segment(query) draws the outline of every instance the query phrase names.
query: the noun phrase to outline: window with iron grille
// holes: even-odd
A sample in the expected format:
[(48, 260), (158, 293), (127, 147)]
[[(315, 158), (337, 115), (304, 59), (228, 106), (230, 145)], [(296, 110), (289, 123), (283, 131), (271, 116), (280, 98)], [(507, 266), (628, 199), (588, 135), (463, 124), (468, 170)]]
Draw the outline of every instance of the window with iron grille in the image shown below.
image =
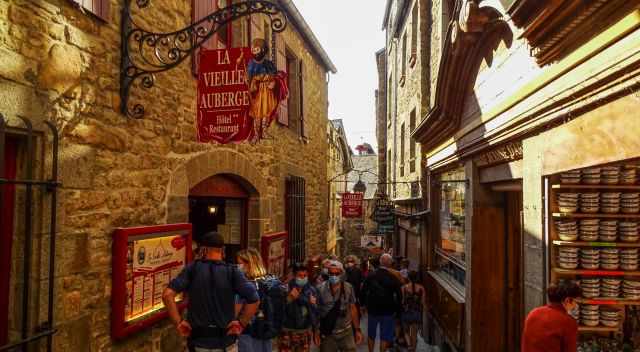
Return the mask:
[(291, 263), (302, 262), (305, 257), (305, 235), (306, 231), (305, 226), (305, 182), (304, 178), (293, 176), (289, 176), (286, 181), (286, 226), (289, 237), (290, 255)]
[(405, 125), (403, 122), (401, 126), (400, 148), (400, 176), (402, 177), (404, 176), (405, 156)]

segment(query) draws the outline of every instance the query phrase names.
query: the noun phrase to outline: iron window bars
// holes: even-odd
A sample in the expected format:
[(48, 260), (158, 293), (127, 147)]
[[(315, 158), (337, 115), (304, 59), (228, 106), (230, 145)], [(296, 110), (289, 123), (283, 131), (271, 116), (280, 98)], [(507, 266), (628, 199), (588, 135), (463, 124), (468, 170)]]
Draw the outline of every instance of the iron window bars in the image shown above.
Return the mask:
[[(34, 143), (37, 137), (32, 121), (20, 116), (16, 117), (23, 122), (24, 127), (18, 128), (18, 132), (25, 136), (24, 141), (26, 154), (24, 160), (24, 180), (17, 177), (12, 179), (4, 178), (5, 173), (4, 166), (5, 147), (8, 126), (4, 116), (0, 112), (0, 200), (4, 199), (3, 194), (6, 185), (24, 186), (25, 191), (24, 214), (24, 232), (23, 279), (21, 316), (21, 340), (0, 347), (0, 351), (6, 351), (18, 349), (25, 352), (30, 343), (46, 338), (47, 342), (47, 351), (52, 351), (52, 338), (56, 331), (53, 326), (54, 322), (53, 302), (54, 298), (54, 279), (56, 239), (57, 189), (60, 184), (58, 180), (58, 131), (55, 125), (48, 121), (43, 121), (52, 137), (51, 154), (51, 178), (39, 180), (35, 178), (36, 149)], [(31, 266), (33, 231), (32, 225), (33, 217), (33, 199), (34, 187), (41, 187), (50, 194), (49, 252), (47, 306), (47, 321), (39, 325), (36, 333), (30, 336), (29, 321), (29, 302), (31, 286), (30, 281)]]
[(291, 263), (302, 262), (305, 257), (305, 244), (306, 238), (305, 231), (305, 182), (304, 178), (293, 176), (289, 176), (286, 181), (286, 225), (289, 238), (290, 252), (290, 257)]

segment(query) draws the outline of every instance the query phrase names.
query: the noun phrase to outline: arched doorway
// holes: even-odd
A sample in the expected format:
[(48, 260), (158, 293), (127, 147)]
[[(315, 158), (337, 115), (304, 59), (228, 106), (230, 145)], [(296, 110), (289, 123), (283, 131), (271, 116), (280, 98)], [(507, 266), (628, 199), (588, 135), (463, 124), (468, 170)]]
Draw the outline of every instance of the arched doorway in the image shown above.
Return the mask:
[(227, 261), (235, 261), (236, 253), (240, 250), (248, 247), (249, 241), (248, 237), (249, 225), (249, 208), (250, 198), (258, 198), (258, 192), (250, 183), (238, 175), (230, 174), (217, 174), (205, 179), (190, 189), (189, 194), (189, 221), (193, 226), (193, 237), (197, 241), (200, 236), (209, 231), (216, 231), (225, 237), (225, 257)]

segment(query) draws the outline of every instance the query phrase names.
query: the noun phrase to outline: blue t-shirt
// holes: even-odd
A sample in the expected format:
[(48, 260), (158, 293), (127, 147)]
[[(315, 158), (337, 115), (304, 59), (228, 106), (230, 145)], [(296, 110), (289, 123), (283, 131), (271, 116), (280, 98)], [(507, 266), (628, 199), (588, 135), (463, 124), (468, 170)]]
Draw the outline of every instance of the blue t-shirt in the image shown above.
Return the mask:
[[(235, 319), (235, 296), (237, 295), (248, 303), (256, 303), (259, 299), (255, 286), (248, 281), (243, 273), (234, 266), (225, 263), (221, 261), (198, 260), (187, 265), (179, 275), (169, 283), (169, 288), (179, 293), (186, 292), (189, 297), (187, 319), (194, 330), (201, 328), (214, 327), (225, 329), (231, 321)], [(219, 347), (222, 339), (213, 337), (202, 338), (196, 337), (193, 341), (197, 346), (207, 348), (214, 348)]]

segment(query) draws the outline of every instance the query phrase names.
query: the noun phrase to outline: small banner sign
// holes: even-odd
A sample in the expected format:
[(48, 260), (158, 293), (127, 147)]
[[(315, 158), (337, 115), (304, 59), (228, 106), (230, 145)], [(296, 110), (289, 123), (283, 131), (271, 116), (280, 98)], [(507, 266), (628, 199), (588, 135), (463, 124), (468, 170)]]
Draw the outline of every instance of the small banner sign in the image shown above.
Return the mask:
[[(251, 49), (247, 47), (200, 51), (198, 80), (197, 115), (197, 132), (199, 142), (236, 143), (248, 140), (254, 144), (260, 140), (274, 119), (280, 102), (288, 97), (287, 77), (285, 73), (276, 70), (274, 63), (268, 60), (264, 54), (253, 55)], [(263, 43), (258, 41), (256, 51), (264, 52)]]
[(383, 246), (383, 236), (377, 235), (362, 235), (361, 238), (361, 247), (364, 248), (371, 249), (378, 248), (382, 248)]
[(349, 192), (341, 194), (342, 202), (342, 216), (345, 218), (357, 218), (362, 217), (363, 213), (363, 193), (356, 192), (354, 193)]

